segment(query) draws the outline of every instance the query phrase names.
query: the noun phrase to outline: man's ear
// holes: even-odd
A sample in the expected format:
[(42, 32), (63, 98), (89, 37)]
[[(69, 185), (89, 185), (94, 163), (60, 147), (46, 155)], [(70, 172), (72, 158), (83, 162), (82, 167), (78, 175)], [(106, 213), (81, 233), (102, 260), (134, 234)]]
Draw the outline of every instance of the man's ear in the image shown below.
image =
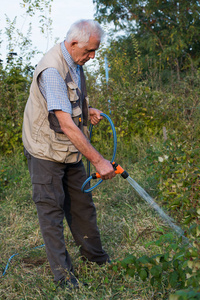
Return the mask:
[(77, 45), (78, 45), (78, 41), (74, 40), (72, 41), (71, 41), (70, 45), (72, 48)]

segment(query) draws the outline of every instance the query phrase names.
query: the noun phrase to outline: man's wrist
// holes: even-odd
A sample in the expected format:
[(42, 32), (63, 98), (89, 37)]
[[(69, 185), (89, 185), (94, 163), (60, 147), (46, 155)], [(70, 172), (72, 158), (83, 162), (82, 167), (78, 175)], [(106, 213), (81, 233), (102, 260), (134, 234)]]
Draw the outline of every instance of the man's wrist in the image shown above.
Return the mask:
[(90, 161), (93, 165), (94, 167), (95, 165), (95, 169), (100, 163), (101, 165), (102, 160), (104, 160), (103, 156), (98, 152), (97, 152), (95, 156), (95, 158)]

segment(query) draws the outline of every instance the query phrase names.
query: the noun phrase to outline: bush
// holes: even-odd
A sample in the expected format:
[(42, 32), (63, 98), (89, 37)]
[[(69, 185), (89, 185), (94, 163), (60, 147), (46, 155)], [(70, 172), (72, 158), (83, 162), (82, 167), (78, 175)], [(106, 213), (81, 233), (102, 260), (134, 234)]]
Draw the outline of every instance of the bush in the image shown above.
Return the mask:
[(1, 116), (0, 123), (0, 154), (7, 154), (18, 148), (22, 143), (22, 131), (23, 113), (24, 109), (28, 96), (30, 82), (29, 77), (25, 74), (25, 70), (19, 65), (11, 65), (9, 68), (4, 70), (2, 67), (0, 70), (0, 90), (1, 88), (0, 101)]

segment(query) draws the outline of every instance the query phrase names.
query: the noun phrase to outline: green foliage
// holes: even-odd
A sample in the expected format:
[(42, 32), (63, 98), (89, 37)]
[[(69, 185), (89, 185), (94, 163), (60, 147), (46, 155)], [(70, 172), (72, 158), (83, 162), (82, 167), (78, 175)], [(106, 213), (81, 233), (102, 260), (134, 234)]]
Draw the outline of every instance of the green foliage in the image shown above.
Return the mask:
[(21, 5), (26, 11), (26, 15), (33, 17), (38, 11), (39, 13), (39, 25), (40, 23), (39, 27), (41, 31), (41, 33), (46, 35), (46, 39), (50, 37), (48, 36), (52, 34), (52, 20), (50, 16), (51, 12), (51, 2), (52, 4), (53, 0), (22, 0)]
[[(0, 91), (1, 89), (0, 100), (1, 117), (0, 124), (0, 153), (8, 154), (22, 145), (22, 138), (21, 133), (22, 129), (23, 115), (25, 104), (28, 98), (29, 90), (30, 85), (33, 73), (33, 68), (30, 62), (34, 55), (40, 52), (32, 44), (32, 29), (31, 22), (29, 23), (29, 27), (25, 35), (17, 26), (17, 16), (11, 21), (7, 15), (6, 17), (6, 24), (5, 33), (6, 37), (5, 42), (8, 53), (6, 62), (4, 62), (4, 66), (0, 64)], [(24, 19), (30, 18), (39, 14), (38, 19), (41, 31), (45, 36), (48, 42), (48, 40), (52, 30), (51, 25), (52, 25), (52, 21), (50, 17), (51, 11), (51, 4), (52, 0), (33, 0), (24, 0), (19, 4), (25, 9)]]
[[(149, 81), (138, 80), (130, 76), (128, 70), (132, 67), (124, 50), (120, 61), (116, 51), (116, 60), (115, 53), (110, 61), (111, 66), (116, 63), (115, 73), (112, 73), (109, 85), (109, 105), (111, 109), (111, 117), (116, 127), (118, 139), (125, 145), (119, 150), (132, 153), (134, 162), (140, 159), (139, 164), (146, 175), (146, 179), (149, 183), (150, 194), (154, 192), (157, 200), (177, 222), (184, 226), (185, 234), (190, 242), (190, 246), (182, 244), (181, 240), (174, 240), (173, 235), (165, 235), (159, 240), (150, 244), (167, 250), (151, 256), (138, 256), (130, 255), (113, 268), (118, 270), (120, 264), (125, 270), (127, 274), (135, 279), (140, 278), (142, 282), (147, 280), (154, 290), (160, 292), (164, 290), (170, 299), (198, 299), (199, 291), (200, 270), (199, 266), (200, 240), (199, 181), (200, 176), (199, 143), (199, 119), (200, 115), (199, 104), (199, 72), (185, 76), (183, 80), (175, 83), (173, 89), (162, 85), (162, 89), (153, 89), (156, 83), (154, 77), (149, 87)], [(98, 107), (109, 114), (108, 105), (105, 101), (108, 97), (106, 91), (102, 89), (100, 93)], [(146, 157), (141, 159), (141, 148), (136, 146), (136, 136), (142, 141), (146, 140)], [(103, 127), (100, 140), (104, 139), (109, 146), (109, 141), (106, 137), (106, 127)], [(104, 153), (106, 145), (99, 149)], [(117, 73), (118, 65), (122, 71)], [(170, 244), (166, 247), (164, 240)], [(94, 142), (98, 143), (98, 136)], [(162, 142), (156, 143), (157, 139)], [(165, 128), (165, 135), (162, 133)], [(123, 63), (127, 60), (127, 64)]]
[[(101, 85), (97, 85), (96, 89), (92, 88), (90, 83), (89, 87), (91, 92), (90, 97), (91, 104), (107, 113), (111, 113), (115, 125), (117, 129), (118, 136), (122, 138), (128, 142), (129, 138), (132, 134), (146, 137), (147, 138), (152, 135), (160, 135), (163, 131), (163, 127), (170, 131), (176, 129), (183, 133), (186, 138), (191, 135), (195, 138), (199, 137), (200, 128), (198, 120), (200, 112), (199, 95), (200, 74), (199, 70), (196, 71), (191, 67), (190, 71), (184, 74), (183, 78), (177, 81), (177, 74), (166, 69), (164, 65), (161, 69), (154, 58), (155, 66), (148, 61), (146, 66), (144, 62), (145, 58), (139, 47), (140, 43), (136, 35), (130, 35), (126, 40), (123, 36), (117, 39), (111, 39), (109, 49), (101, 49), (99, 60), (103, 60), (106, 54), (109, 62), (109, 82), (106, 86), (104, 66), (100, 63), (100, 68), (101, 76), (99, 81)], [(95, 74), (94, 80), (89, 78), (90, 82), (98, 82)]]
[(199, 213), (199, 184), (200, 170), (199, 147), (199, 143), (195, 141), (191, 143), (191, 142), (182, 141), (178, 138), (173, 139), (171, 138), (165, 142), (162, 149), (157, 149), (153, 147), (149, 148), (147, 153), (148, 155), (146, 159), (149, 167), (149, 176), (153, 175), (158, 184), (159, 195), (158, 198), (166, 207), (170, 209), (177, 218), (177, 220), (183, 224), (188, 224), (192, 225), (195, 221), (198, 225), (200, 220)]
[(15, 51), (23, 60), (24, 65), (29, 64), (31, 59), (35, 54), (39, 52), (32, 44), (32, 17), (38, 17), (38, 24), (41, 32), (45, 37), (48, 41), (52, 33), (52, 20), (50, 16), (51, 14), (51, 2), (54, 0), (22, 0), (19, 4), (24, 10), (23, 18), (27, 21), (30, 20), (26, 34), (22, 33), (23, 25), (20, 31), (18, 28), (18, 16), (15, 16), (12, 21), (6, 14), (6, 21), (7, 25), (5, 29), (5, 33), (7, 37), (8, 60), (9, 58), (9, 53)]
[(169, 300), (198, 300), (200, 297), (200, 293), (195, 291), (191, 289), (187, 289), (185, 290), (180, 290), (176, 292), (172, 295), (170, 295)]
[[(106, 92), (103, 88), (99, 94), (97, 106), (98, 107), (105, 112), (109, 113), (108, 107), (110, 108), (112, 119), (115, 125), (117, 131), (118, 137), (128, 142), (131, 135), (145, 136), (148, 140), (151, 135), (162, 135), (164, 126), (168, 131), (175, 130), (180, 131), (186, 138), (190, 136), (193, 138), (197, 138), (200, 132), (200, 128), (198, 120), (200, 112), (199, 107), (199, 101), (198, 97), (199, 93), (195, 87), (192, 91), (192, 87), (186, 89), (186, 86), (189, 86), (190, 82), (184, 81), (185, 85), (185, 92), (187, 90), (187, 96), (182, 91), (182, 87), (173, 93), (160, 90), (152, 90), (146, 81), (135, 83), (134, 80), (131, 76), (131, 79), (125, 78), (125, 82), (123, 84), (123, 77), (120, 83), (120, 77), (116, 82), (112, 80), (109, 86), (109, 99)], [(198, 82), (200, 78), (197, 73)], [(93, 105), (92, 98), (90, 103)]]
[(2, 115), (0, 122), (0, 136), (1, 140), (0, 145), (0, 153), (11, 153), (15, 149), (19, 147), (22, 143), (22, 129), (23, 113), (26, 101), (27, 102), (30, 83), (30, 79), (26, 74), (26, 69), (23, 69), (20, 64), (10, 64), (8, 69), (0, 68), (0, 87), (1, 91), (0, 98), (0, 107)]
[(153, 1), (155, 0), (141, 1), (137, 0), (131, 1), (116, 1), (94, 0), (97, 9), (96, 16), (99, 21), (104, 22), (111, 22), (113, 21), (116, 27), (121, 27), (129, 32), (136, 33), (139, 40), (140, 48), (144, 57), (148, 55), (151, 58), (156, 58), (158, 65), (160, 58), (165, 65), (164, 70), (166, 67), (175, 69), (179, 78), (181, 68), (186, 69), (192, 65), (199, 66), (199, 58), (198, 54), (199, 50), (199, 41), (198, 37), (200, 33), (199, 10), (200, 12), (199, 1), (194, 0), (181, 2), (174, 0), (165, 1), (161, 0)]
[(23, 179), (23, 175), (27, 177), (28, 173), (28, 171), (26, 161), (26, 157), (25, 157), (23, 152), (21, 152), (21, 149), (16, 149), (18, 150), (11, 153), (13, 154), (8, 155), (4, 155), (6, 154), (0, 156), (0, 166), (1, 164), (0, 171), (0, 193), (1, 195), (0, 200), (3, 200), (4, 196), (7, 192), (10, 189), (14, 188), (14, 187), (19, 185), (19, 183), (27, 179)]
[(25, 68), (31, 70), (32, 67), (30, 62), (34, 55), (39, 53), (39, 51), (32, 44), (32, 39), (31, 41), (32, 33), (32, 27), (31, 23), (30, 23), (26, 33), (25, 34), (17, 28), (17, 17), (16, 17), (12, 20), (11, 21), (7, 15), (6, 18), (6, 23), (5, 34), (6, 38), (3, 42), (6, 44), (7, 52), (6, 62), (4, 62), (4, 66), (6, 66), (6, 69), (12, 68), (13, 64), (21, 65)]
[(151, 242), (146, 245), (148, 247), (153, 244), (159, 246), (164, 245), (166, 249), (165, 253), (150, 256), (145, 255), (138, 258), (131, 254), (121, 261), (119, 263), (131, 277), (139, 277), (143, 281), (149, 281), (152, 286), (159, 291), (166, 290), (179, 290), (173, 295), (172, 293), (169, 299), (192, 299), (190, 298), (181, 298), (181, 297), (186, 297), (193, 294), (194, 299), (199, 296), (200, 292), (199, 286), (200, 278), (200, 261), (199, 250), (195, 247), (183, 244), (182, 245), (182, 240), (175, 240), (172, 234), (165, 234), (160, 239), (155, 242)]

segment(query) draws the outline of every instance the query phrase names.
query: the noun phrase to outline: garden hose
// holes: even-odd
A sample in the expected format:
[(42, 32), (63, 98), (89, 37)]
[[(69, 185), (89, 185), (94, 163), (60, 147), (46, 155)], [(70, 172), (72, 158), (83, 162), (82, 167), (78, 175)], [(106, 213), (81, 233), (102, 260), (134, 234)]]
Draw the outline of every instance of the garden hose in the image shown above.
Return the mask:
[[(94, 189), (100, 184), (101, 184), (103, 180), (101, 179), (92, 187), (90, 187), (90, 182), (92, 178), (92, 174), (90, 177), (90, 163), (91, 162), (87, 161), (87, 173), (88, 177), (86, 181), (84, 183), (81, 188), (82, 192), (87, 193), (91, 192)], [(112, 130), (113, 136), (113, 153), (111, 161), (112, 164), (115, 158), (117, 147), (117, 139), (115, 127), (110, 117), (107, 115), (103, 113), (100, 114), (100, 115), (106, 118), (109, 122)], [(93, 125), (91, 124), (89, 129), (90, 135), (90, 139), (91, 141)], [(89, 184), (89, 188), (86, 190), (85, 191), (85, 187), (88, 183)], [(98, 178), (100, 178), (99, 176)]]
[[(5, 276), (7, 270), (9, 266), (10, 261), (11, 261), (14, 256), (20, 255), (20, 253), (15, 253), (17, 254), (14, 254), (9, 258), (5, 268), (2, 274), (1, 276), (0, 274), (0, 278), (4, 276)], [(41, 248), (45, 246), (45, 244), (39, 246), (37, 246), (29, 250), (33, 250)], [(27, 249), (26, 253), (28, 251)]]

